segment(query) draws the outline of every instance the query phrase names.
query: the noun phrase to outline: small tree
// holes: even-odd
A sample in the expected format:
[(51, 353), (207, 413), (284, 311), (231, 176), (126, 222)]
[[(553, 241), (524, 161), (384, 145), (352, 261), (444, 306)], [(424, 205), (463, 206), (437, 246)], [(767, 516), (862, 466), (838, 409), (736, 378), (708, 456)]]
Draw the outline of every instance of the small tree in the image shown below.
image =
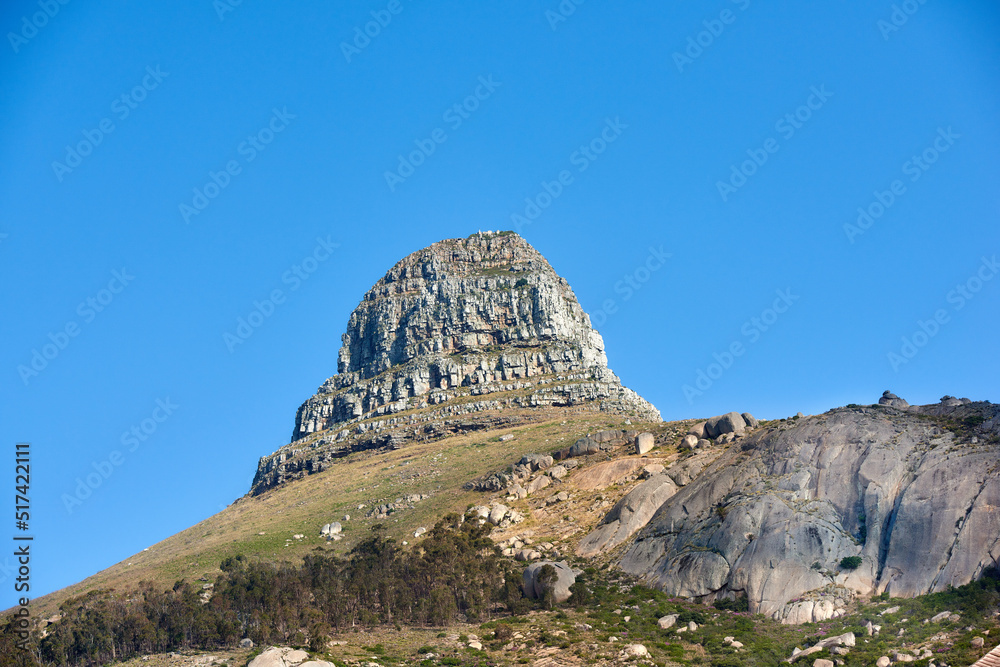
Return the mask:
[(853, 570), (859, 567), (862, 563), (862, 558), (859, 556), (849, 556), (841, 559), (840, 564), (840, 568), (847, 570)]
[(548, 609), (552, 609), (555, 603), (554, 596), (554, 588), (558, 578), (558, 574), (554, 566), (550, 564), (544, 564), (537, 575), (537, 580), (542, 588), (542, 602)]

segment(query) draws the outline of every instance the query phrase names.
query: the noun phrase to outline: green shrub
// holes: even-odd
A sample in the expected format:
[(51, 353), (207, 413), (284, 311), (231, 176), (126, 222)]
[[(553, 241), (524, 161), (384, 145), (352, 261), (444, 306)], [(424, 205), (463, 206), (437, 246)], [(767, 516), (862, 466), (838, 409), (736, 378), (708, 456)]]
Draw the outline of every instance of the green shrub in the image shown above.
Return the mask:
[(847, 570), (854, 570), (862, 564), (862, 558), (859, 556), (849, 556), (841, 559), (840, 564), (840, 568)]
[(683, 625), (693, 621), (700, 626), (705, 623), (707, 619), (704, 613), (697, 611), (685, 610), (678, 615), (677, 621), (678, 625)]
[(724, 611), (745, 612), (749, 611), (749, 604), (747, 596), (739, 596), (734, 599), (721, 599), (713, 601), (713, 607), (719, 610)]

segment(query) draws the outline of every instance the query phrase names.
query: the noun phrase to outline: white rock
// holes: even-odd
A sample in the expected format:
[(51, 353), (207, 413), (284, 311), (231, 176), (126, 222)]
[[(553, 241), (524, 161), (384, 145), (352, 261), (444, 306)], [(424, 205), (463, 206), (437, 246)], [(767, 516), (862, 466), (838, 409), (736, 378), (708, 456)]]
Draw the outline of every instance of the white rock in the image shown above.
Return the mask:
[(644, 645), (640, 644), (630, 644), (625, 646), (621, 652), (622, 657), (629, 658), (639, 658), (649, 656), (648, 651)]
[(668, 629), (674, 626), (677, 620), (678, 616), (677, 614), (671, 614), (662, 617), (658, 619), (658, 624), (661, 629)]

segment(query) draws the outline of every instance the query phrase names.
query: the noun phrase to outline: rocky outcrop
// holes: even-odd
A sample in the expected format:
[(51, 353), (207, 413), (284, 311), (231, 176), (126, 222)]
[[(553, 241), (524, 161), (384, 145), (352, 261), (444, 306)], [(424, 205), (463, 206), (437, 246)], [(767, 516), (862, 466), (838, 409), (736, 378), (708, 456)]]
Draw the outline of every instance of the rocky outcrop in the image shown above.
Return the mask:
[[(914, 596), (965, 584), (1000, 561), (1000, 445), (1000, 405), (946, 401), (936, 405), (900, 409), (890, 406), (850, 406), (819, 415), (780, 422), (743, 437), (713, 460), (683, 488), (663, 501), (619, 562), (621, 568), (674, 595), (709, 600), (747, 594), (751, 610), (788, 622), (819, 621), (841, 614), (852, 595), (887, 592), (894, 596)], [(840, 560), (848, 556), (860, 556), (861, 566), (842, 570)], [(609, 526), (623, 510), (616, 507), (617, 516), (604, 519)]]
[(582, 540), (576, 550), (577, 555), (584, 557), (591, 557), (625, 542), (632, 535), (646, 525), (654, 513), (665, 501), (676, 493), (679, 488), (671, 478), (662, 473), (654, 475), (638, 485), (617, 502), (595, 530)]
[(658, 410), (622, 384), (608, 367), (603, 342), (567, 283), (534, 248), (513, 232), (489, 232), (436, 243), (401, 260), (366, 293), (349, 319), (338, 357), (338, 372), (297, 410), (291, 444), (260, 461), (251, 492), (258, 493), (290, 479), (324, 469), (330, 462), (353, 451), (394, 448), (414, 439), (425, 439), (424, 430), (475, 429), (478, 423), (492, 424), (502, 412), (543, 408), (577, 408), (615, 413), (641, 421), (660, 421)]
[(888, 390), (886, 390), (880, 398), (878, 404), (903, 409), (909, 408), (909, 403)]

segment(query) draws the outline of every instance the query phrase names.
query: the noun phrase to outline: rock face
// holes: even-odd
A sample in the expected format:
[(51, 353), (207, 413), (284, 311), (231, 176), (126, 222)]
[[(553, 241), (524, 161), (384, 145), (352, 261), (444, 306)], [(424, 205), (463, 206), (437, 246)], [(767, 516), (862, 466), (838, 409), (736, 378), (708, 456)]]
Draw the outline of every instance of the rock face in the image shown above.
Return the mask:
[(664, 474), (656, 474), (637, 486), (618, 501), (602, 521), (598, 528), (581, 541), (576, 551), (577, 555), (585, 557), (595, 556), (602, 551), (613, 548), (627, 540), (630, 536), (646, 525), (656, 510), (669, 498), (677, 492), (678, 487), (671, 478)]
[[(683, 488), (663, 501), (619, 562), (621, 568), (674, 595), (708, 599), (747, 594), (751, 610), (789, 622), (820, 621), (840, 614), (852, 595), (887, 592), (904, 598), (968, 583), (1000, 558), (1000, 475), (1000, 406), (984, 403), (947, 402), (901, 410), (881, 406), (841, 408), (757, 430), (722, 453)], [(861, 556), (861, 567), (843, 571), (838, 564), (845, 556)], [(608, 526), (618, 517), (607, 516)]]
[[(603, 342), (567, 283), (534, 248), (513, 232), (489, 232), (436, 243), (401, 260), (366, 293), (349, 319), (338, 357), (338, 372), (297, 410), (291, 444), (260, 461), (251, 492), (259, 493), (286, 480), (323, 469), (333, 459), (362, 449), (393, 448), (430, 430), (441, 437), (465, 430), (496, 428), (499, 412), (522, 408), (576, 407), (622, 414), (641, 421), (660, 421), (658, 410), (622, 384), (608, 367)], [(400, 412), (422, 409), (420, 416), (394, 417)]]

